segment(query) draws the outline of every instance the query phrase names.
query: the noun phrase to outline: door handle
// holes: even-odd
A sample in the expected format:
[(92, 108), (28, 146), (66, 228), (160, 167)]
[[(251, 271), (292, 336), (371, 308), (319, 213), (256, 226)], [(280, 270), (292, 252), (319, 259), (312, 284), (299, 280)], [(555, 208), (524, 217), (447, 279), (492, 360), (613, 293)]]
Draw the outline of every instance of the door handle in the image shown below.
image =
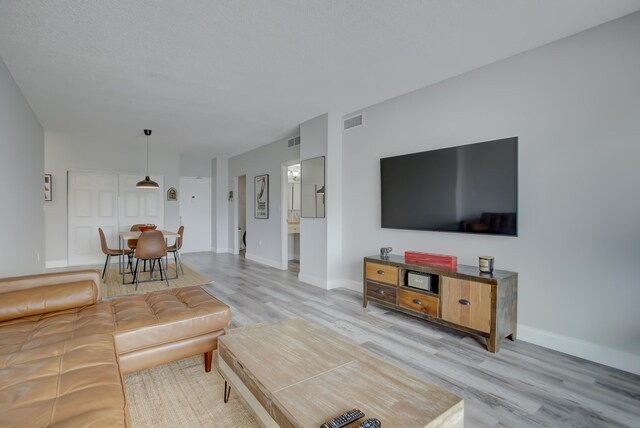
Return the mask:
[(471, 305), (471, 302), (465, 299), (460, 299), (459, 302), (460, 304), (468, 306), (469, 305)]
[(413, 299), (413, 303), (417, 305), (422, 305), (422, 301), (417, 299)]
[(386, 272), (382, 270), (377, 270), (377, 274), (382, 275)]

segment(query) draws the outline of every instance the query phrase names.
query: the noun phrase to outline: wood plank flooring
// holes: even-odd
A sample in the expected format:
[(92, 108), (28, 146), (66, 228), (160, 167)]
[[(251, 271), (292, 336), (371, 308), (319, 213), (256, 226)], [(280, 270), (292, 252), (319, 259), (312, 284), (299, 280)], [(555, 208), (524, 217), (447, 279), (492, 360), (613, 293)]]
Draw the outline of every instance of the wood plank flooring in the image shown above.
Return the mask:
[(274, 321), (296, 317), (310, 320), (326, 326), (403, 368), (465, 398), (465, 427), (640, 427), (640, 376), (635, 375), (520, 341), (504, 341), (498, 354), (486, 352), (483, 339), (444, 328), (370, 303), (367, 309), (362, 308), (361, 294), (347, 289), (324, 290), (299, 282), (295, 273), (274, 269), (231, 254), (193, 253), (183, 255), (184, 262), (200, 273), (213, 279), (212, 292), (231, 307), (235, 326)]

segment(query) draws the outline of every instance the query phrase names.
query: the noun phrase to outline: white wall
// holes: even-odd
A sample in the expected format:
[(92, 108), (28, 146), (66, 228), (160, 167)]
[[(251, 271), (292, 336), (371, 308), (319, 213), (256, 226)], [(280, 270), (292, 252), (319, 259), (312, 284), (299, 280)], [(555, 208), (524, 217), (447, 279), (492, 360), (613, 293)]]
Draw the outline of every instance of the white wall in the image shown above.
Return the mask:
[(212, 169), (211, 158), (207, 156), (186, 155), (182, 154), (179, 157), (180, 167), (180, 176), (197, 177), (212, 177)]
[[(3, 184), (2, 206), (0, 210), (0, 225), (3, 244), (0, 247), (0, 277), (4, 277), (32, 273), (38, 273), (44, 270), (44, 251), (45, 247), (44, 232), (44, 134), (43, 129), (11, 75), (1, 57), (0, 59), (0, 180)], [(60, 198), (58, 191), (60, 185), (54, 176), (54, 185), (53, 198)]]
[[(271, 143), (235, 157), (229, 159), (228, 166), (229, 190), (233, 190), (237, 195), (237, 177), (246, 175), (246, 219), (247, 243), (246, 258), (260, 262), (280, 269), (283, 262), (281, 253), (282, 215), (281, 209), (282, 205), (282, 163), (300, 159), (300, 146), (288, 148), (286, 139)], [(255, 177), (264, 174), (269, 174), (269, 219), (254, 219), (254, 181)], [(229, 205), (229, 226), (228, 231), (229, 247), (232, 247), (234, 236), (238, 231), (234, 225), (236, 217), (237, 197), (233, 203)]]
[[(341, 116), (336, 113), (328, 113), (306, 121), (300, 125), (301, 145), (301, 157), (302, 161), (325, 155), (325, 218), (301, 218), (300, 251), (300, 267), (299, 280), (323, 288), (334, 288), (342, 285), (342, 148)], [(303, 163), (303, 175), (305, 175)]]
[[(380, 246), (392, 246), (396, 254), (414, 250), (457, 255), (461, 264), (477, 265), (478, 255), (495, 255), (497, 268), (519, 272), (519, 338), (634, 372), (640, 372), (640, 318), (637, 307), (640, 297), (640, 279), (637, 268), (640, 257), (640, 167), (640, 12), (577, 35), (365, 109), (366, 125), (343, 133), (343, 222), (344, 275), (349, 285), (361, 287), (363, 256), (378, 253)], [(501, 138), (519, 135), (519, 237), (496, 237), (445, 233), (380, 229), (380, 187), (379, 158)]]
[(213, 251), (218, 253), (229, 252), (229, 217), (228, 217), (230, 201), (228, 199), (229, 186), (228, 167), (228, 159), (223, 157), (219, 157), (212, 160), (213, 164), (212, 170), (213, 174), (212, 190), (213, 194), (212, 203), (214, 209), (212, 210), (213, 216), (212, 220), (215, 231), (213, 243)]
[[(327, 288), (327, 220), (326, 216), (322, 218), (311, 218), (301, 217), (300, 222), (301, 229), (300, 238), (300, 265), (299, 280), (323, 288)], [(304, 122), (300, 126), (300, 135), (301, 139), (300, 152), (300, 157), (302, 164), (302, 174), (304, 175), (304, 165), (303, 161), (315, 158), (319, 156), (325, 156), (325, 169), (326, 167), (328, 150), (327, 146), (328, 134), (328, 113)], [(325, 213), (331, 195), (325, 183)], [(303, 194), (302, 199), (306, 199)]]
[[(142, 135), (138, 138), (130, 141), (115, 141), (97, 136), (83, 136), (58, 133), (46, 131), (45, 136), (45, 170), (53, 174), (54, 186), (54, 200), (45, 205), (46, 243), (46, 261), (51, 266), (65, 265), (67, 258), (67, 196), (66, 175), (68, 170), (87, 170), (125, 172), (139, 174), (143, 179), (146, 163), (146, 141)], [(153, 149), (153, 139), (150, 139), (149, 164), (150, 175), (164, 175), (164, 190), (174, 186), (179, 191), (180, 160), (177, 152)], [(167, 201), (164, 194), (164, 227), (169, 230), (177, 230), (179, 226), (179, 202)]]

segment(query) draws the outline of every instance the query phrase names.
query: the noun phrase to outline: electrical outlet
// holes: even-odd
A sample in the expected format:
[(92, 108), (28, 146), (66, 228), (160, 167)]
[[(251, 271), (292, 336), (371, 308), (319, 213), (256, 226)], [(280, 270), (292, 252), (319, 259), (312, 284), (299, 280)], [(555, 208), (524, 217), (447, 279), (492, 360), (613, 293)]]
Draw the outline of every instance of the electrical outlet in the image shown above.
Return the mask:
[(260, 248), (262, 245), (262, 241), (260, 240), (258, 241)]
[(40, 254), (38, 251), (37, 256), (37, 261), (40, 261)]

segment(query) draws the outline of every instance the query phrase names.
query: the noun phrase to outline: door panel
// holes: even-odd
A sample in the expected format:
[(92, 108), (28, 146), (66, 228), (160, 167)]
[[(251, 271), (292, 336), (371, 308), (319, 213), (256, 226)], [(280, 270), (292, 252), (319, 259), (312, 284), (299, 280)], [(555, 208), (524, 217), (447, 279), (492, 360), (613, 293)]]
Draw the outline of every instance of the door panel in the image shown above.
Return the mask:
[(442, 319), (457, 324), (487, 333), (490, 332), (491, 314), (491, 285), (473, 281), (463, 280), (441, 276), (441, 306)]
[(69, 171), (68, 176), (68, 265), (98, 264), (104, 261), (104, 256), (101, 250), (98, 227), (102, 227), (110, 245), (117, 245), (117, 219), (115, 207), (117, 206), (117, 175), (105, 173), (77, 172)]
[(185, 226), (184, 233), (183, 246), (181, 252), (211, 251), (211, 178), (180, 177), (180, 189), (179, 196), (181, 225)]
[(142, 178), (138, 175), (133, 175), (119, 174), (119, 191), (122, 196), (120, 199), (119, 216), (119, 229), (123, 231), (129, 230), (133, 224), (144, 224), (149, 223), (157, 225), (158, 229), (164, 229), (164, 210), (162, 194), (164, 194), (163, 177), (151, 176), (151, 180), (155, 181), (160, 185), (159, 189), (138, 189), (134, 186)]
[(150, 177), (160, 185), (160, 189), (136, 189), (135, 184), (142, 178), (138, 175), (89, 172), (77, 172), (69, 171), (68, 176), (68, 265), (102, 264), (105, 257), (101, 250), (98, 228), (103, 228), (109, 248), (118, 248), (119, 243), (118, 234), (119, 230), (129, 230), (131, 225), (139, 223), (154, 223), (160, 230), (164, 228), (163, 177)]

